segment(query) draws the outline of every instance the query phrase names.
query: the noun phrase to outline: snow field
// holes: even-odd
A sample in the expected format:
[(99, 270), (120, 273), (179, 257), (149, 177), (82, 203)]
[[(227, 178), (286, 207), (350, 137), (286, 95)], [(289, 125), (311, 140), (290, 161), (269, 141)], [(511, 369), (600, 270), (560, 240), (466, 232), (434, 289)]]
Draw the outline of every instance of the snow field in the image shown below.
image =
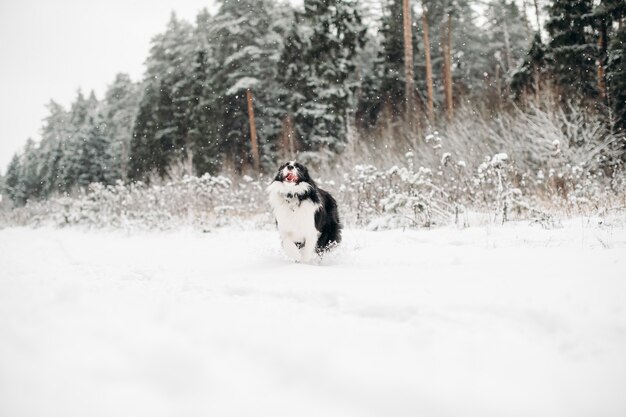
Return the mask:
[(626, 231), (623, 221), (598, 223), (597, 219), (574, 219), (551, 231), (523, 222), (481, 227), (375, 232), (346, 230), (342, 246), (318, 265), (293, 264), (282, 254), (277, 232), (220, 230), (205, 234), (189, 231), (149, 233), (19, 228), (0, 230), (0, 416), (416, 416), (624, 416), (626, 412)]

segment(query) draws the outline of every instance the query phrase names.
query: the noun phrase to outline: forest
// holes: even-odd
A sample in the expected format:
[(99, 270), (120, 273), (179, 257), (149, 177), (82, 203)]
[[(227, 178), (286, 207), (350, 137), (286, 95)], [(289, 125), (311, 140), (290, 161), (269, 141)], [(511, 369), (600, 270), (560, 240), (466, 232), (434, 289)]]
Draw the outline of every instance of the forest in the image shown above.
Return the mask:
[(282, 161), (295, 158), (309, 165), (326, 187), (338, 192), (348, 223), (370, 225), (382, 217), (385, 225), (429, 225), (450, 221), (461, 222), (470, 210), (487, 210), (503, 221), (514, 215), (547, 219), (552, 211), (610, 210), (626, 206), (626, 188), (623, 165), (626, 160), (626, 3), (622, 0), (382, 0), (304, 0), (302, 8), (275, 0), (220, 0), (216, 14), (201, 10), (193, 23), (172, 15), (164, 31), (153, 38), (142, 81), (118, 73), (103, 98), (79, 90), (69, 109), (51, 99), (39, 142), (29, 139), (23, 149), (15, 155), (0, 181), (4, 198), (2, 217), (12, 223), (26, 223), (38, 219), (66, 223), (96, 222), (123, 223), (152, 209), (149, 224), (161, 224), (172, 218), (212, 223), (224, 212), (246, 216), (259, 212), (266, 180)]

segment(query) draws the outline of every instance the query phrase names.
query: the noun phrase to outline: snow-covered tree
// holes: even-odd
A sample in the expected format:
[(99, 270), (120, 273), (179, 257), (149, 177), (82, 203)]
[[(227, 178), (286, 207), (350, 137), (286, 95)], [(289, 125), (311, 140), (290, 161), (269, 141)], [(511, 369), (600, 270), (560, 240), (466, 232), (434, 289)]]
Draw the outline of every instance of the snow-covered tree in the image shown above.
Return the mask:
[[(626, 27), (623, 22), (626, 17), (626, 3), (622, 0), (601, 0), (594, 11), (595, 26), (599, 36), (598, 71), (600, 96), (613, 111), (613, 118), (616, 126), (626, 133)], [(623, 148), (626, 155), (626, 143)]]
[(303, 19), (306, 25), (311, 28), (311, 34), (304, 54), (306, 63), (310, 71), (308, 80), (313, 96), (307, 98), (301, 111), (307, 122), (302, 140), (304, 151), (311, 152), (309, 156), (324, 154), (329, 155), (342, 150), (346, 142), (347, 122), (352, 98), (357, 86), (347, 82), (356, 70), (355, 59), (357, 49), (363, 45), (366, 29), (362, 23), (356, 0), (305, 0)]
[(535, 33), (531, 46), (524, 59), (512, 73), (510, 84), (512, 90), (516, 97), (520, 97), (524, 93), (529, 93), (538, 94), (542, 81), (545, 77), (546, 71), (546, 48), (541, 39), (539, 33)]
[(283, 105), (285, 125), (283, 134), (289, 143), (282, 144), (286, 155), (299, 148), (297, 142), (306, 136), (310, 129), (310, 119), (305, 109), (305, 103), (314, 96), (314, 85), (310, 82), (312, 70), (303, 53), (308, 47), (308, 40), (311, 30), (306, 24), (303, 16), (299, 12), (294, 12), (292, 22), (285, 36), (283, 49), (277, 65), (277, 74), (280, 85), (279, 98)]
[(459, 101), (459, 96), (469, 94), (479, 96), (485, 87), (484, 78), (485, 68), (489, 68), (491, 60), (485, 47), (488, 42), (487, 34), (479, 25), (477, 12), (470, 0), (447, 0), (448, 5), (444, 9), (444, 13), (450, 13), (452, 17), (452, 73), (454, 85), (453, 91), (454, 101)]
[(213, 18), (207, 10), (203, 8), (196, 17), (196, 23), (193, 36), (193, 58), (191, 64), (190, 96), (192, 101), (192, 111), (190, 116), (188, 137), (191, 144), (192, 164), (196, 175), (202, 175), (208, 172), (213, 173), (218, 170), (221, 158), (218, 152), (219, 137), (218, 133), (219, 125), (215, 88), (213, 81), (214, 74), (217, 70), (213, 40)]
[(68, 140), (69, 132), (68, 130), (69, 116), (68, 112), (59, 104), (51, 100), (47, 106), (49, 114), (44, 120), (42, 131), (41, 149), (42, 155), (39, 173), (39, 177), (42, 182), (42, 195), (48, 196), (63, 189), (61, 183), (63, 152), (65, 141)]
[(15, 154), (11, 160), (8, 166), (5, 177), (5, 185), (7, 194), (14, 204), (18, 206), (22, 205), (26, 202), (27, 196), (25, 186), (22, 175), (21, 176), (22, 170), (19, 154)]
[(357, 106), (355, 117), (356, 126), (360, 129), (366, 130), (374, 128), (379, 120), (381, 113), (384, 108), (384, 103), (381, 99), (379, 78), (375, 77), (371, 73), (367, 73), (363, 77), (360, 88), (359, 100)]
[(21, 162), (20, 179), (20, 183), (24, 192), (26, 200), (41, 198), (42, 190), (42, 182), (38, 175), (38, 171), (41, 161), (41, 155), (38, 146), (33, 139), (29, 138), (26, 143)]
[(606, 69), (608, 58), (608, 44), (610, 40), (613, 19), (612, 12), (615, 0), (603, 0), (593, 10), (592, 24), (597, 34), (598, 40), (597, 63), (597, 84), (599, 98), (608, 105)]
[(120, 73), (116, 75), (114, 82), (108, 87), (102, 106), (102, 116), (107, 139), (111, 147), (110, 152), (112, 159), (109, 171), (112, 175), (111, 179), (119, 179), (126, 180), (127, 176), (130, 154), (130, 144), (139, 104), (140, 90), (140, 86), (132, 81), (127, 74)]
[[(609, 92), (609, 102), (614, 112), (617, 125), (626, 133), (626, 25), (623, 26), (617, 30), (610, 44), (608, 53), (607, 76)], [(626, 154), (626, 144), (624, 150)]]
[(89, 125), (89, 116), (97, 112), (98, 102), (93, 91), (87, 100), (79, 89), (76, 100), (72, 103), (69, 113), (69, 117), (66, 137), (63, 141), (63, 154), (59, 164), (60, 166), (60, 179), (61, 191), (68, 192), (75, 187), (83, 169), (81, 165), (81, 156), (84, 149), (84, 143), (88, 137)]
[[(381, 38), (380, 43), (380, 48), (376, 62), (378, 67), (375, 71), (380, 74), (380, 98), (390, 108), (392, 116), (396, 117), (404, 113), (405, 101), (405, 87), (406, 83), (403, 29), (403, 0), (388, 0), (383, 11), (379, 32)], [(414, 23), (412, 27), (413, 66), (414, 80), (416, 86), (419, 79), (423, 79), (423, 72), (417, 63), (421, 61), (418, 46), (419, 42), (416, 32), (418, 18), (414, 15), (410, 18)], [(416, 90), (413, 96), (418, 96)]]
[(151, 51), (146, 64), (147, 68), (143, 87), (144, 91), (141, 98), (130, 147), (131, 155), (128, 175), (130, 179), (145, 179), (150, 172), (157, 172), (161, 177), (165, 175), (171, 162), (189, 160), (191, 149), (189, 137), (189, 124), (194, 104), (190, 92), (192, 81), (193, 58), (192, 25), (172, 14), (166, 31), (153, 38)]
[[(219, 11), (212, 21), (215, 57), (218, 63), (212, 82), (215, 87), (216, 105), (221, 123), (219, 135), (220, 152), (236, 169), (241, 170), (253, 163), (259, 151), (251, 145), (251, 129), (256, 128), (259, 142), (266, 142), (277, 135), (280, 129), (280, 115), (282, 111), (278, 106), (277, 66), (282, 48), (284, 18), (290, 10), (278, 8), (271, 0), (221, 0)], [(249, 109), (249, 104), (254, 112), (255, 120), (252, 125)]]
[(489, 71), (490, 61), (488, 49), (484, 46), (488, 45), (488, 32), (479, 26), (477, 11), (473, 7), (473, 2), (466, 0), (423, 0), (423, 5), (428, 10), (427, 19), (429, 30), (432, 58), (432, 65), (435, 102), (441, 107), (448, 107), (446, 101), (446, 56), (449, 48), (450, 62), (449, 75), (452, 79), (451, 93), (453, 102), (459, 102), (461, 97), (469, 95), (478, 96), (485, 90), (485, 72)]
[(106, 130), (106, 125), (101, 114), (96, 111), (92, 111), (87, 117), (85, 124), (84, 136), (81, 139), (79, 149), (79, 169), (76, 181), (77, 185), (83, 187), (95, 182), (106, 184), (113, 184), (115, 180), (119, 178), (114, 163), (114, 158), (112, 152), (114, 148)]
[(548, 7), (549, 17), (546, 27), (551, 37), (549, 48), (551, 68), (555, 84), (559, 87), (563, 98), (573, 95), (580, 95), (584, 97), (591, 97), (597, 93), (596, 70), (595, 66), (596, 58), (596, 48), (595, 41), (587, 29), (591, 23), (590, 19), (592, 15), (593, 0), (553, 0)]
[(527, 31), (519, 9), (514, 1), (508, 0), (493, 0), (489, 5), (487, 11), (487, 19), (486, 29), (489, 34), (489, 41), (488, 45), (490, 62), (487, 77), (499, 96), (503, 95), (511, 80), (512, 75), (518, 66), (518, 61), (523, 58), (528, 48)]

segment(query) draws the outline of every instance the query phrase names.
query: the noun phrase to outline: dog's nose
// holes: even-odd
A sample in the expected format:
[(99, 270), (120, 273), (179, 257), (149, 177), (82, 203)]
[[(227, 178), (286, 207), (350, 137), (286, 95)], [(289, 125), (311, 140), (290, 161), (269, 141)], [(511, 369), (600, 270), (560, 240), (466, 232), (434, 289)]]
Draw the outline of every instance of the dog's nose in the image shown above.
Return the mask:
[(287, 168), (289, 170), (293, 170), (294, 168), (294, 166), (292, 165), (288, 165)]

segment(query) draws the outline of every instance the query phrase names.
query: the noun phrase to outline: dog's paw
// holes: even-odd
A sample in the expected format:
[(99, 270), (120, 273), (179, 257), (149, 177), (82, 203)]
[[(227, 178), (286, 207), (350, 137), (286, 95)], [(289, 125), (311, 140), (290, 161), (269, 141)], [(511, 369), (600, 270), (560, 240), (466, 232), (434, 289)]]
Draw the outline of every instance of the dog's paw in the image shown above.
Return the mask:
[(301, 252), (301, 262), (307, 264), (315, 264), (319, 263), (319, 257), (315, 251), (312, 251), (303, 249)]
[(302, 258), (302, 255), (297, 245), (292, 242), (288, 241), (283, 241), (283, 247), (285, 252), (287, 256), (291, 258), (297, 262), (300, 262)]

